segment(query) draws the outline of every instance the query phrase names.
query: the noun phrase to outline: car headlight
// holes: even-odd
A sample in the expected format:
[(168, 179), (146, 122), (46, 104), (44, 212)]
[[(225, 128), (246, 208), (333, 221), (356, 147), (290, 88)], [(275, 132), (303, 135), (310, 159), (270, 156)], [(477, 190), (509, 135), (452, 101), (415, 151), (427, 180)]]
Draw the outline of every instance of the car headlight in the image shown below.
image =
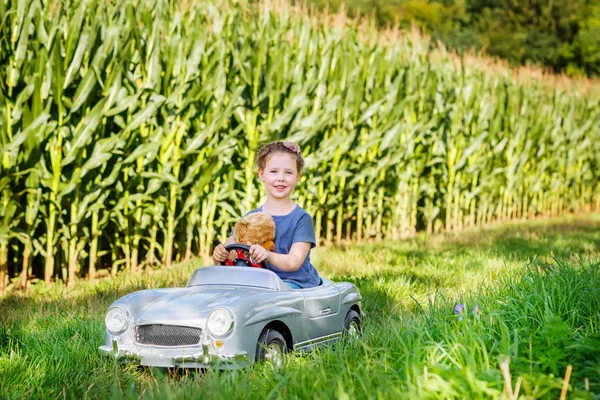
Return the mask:
[(222, 336), (228, 333), (232, 330), (234, 324), (234, 320), (232, 315), (228, 311), (223, 309), (217, 308), (211, 312), (208, 318), (207, 323), (207, 327), (210, 333), (214, 336)]
[(129, 315), (123, 308), (119, 307), (110, 308), (106, 315), (105, 319), (105, 323), (108, 330), (112, 333), (119, 333), (123, 332), (127, 328), (129, 320)]

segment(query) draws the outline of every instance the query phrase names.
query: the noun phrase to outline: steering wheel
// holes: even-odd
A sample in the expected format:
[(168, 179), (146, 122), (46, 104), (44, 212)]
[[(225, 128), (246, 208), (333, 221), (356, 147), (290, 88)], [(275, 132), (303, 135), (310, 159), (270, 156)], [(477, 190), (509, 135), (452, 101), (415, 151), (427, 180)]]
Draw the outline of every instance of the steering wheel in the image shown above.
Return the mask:
[(267, 268), (267, 262), (266, 260), (260, 263), (256, 263), (250, 258), (249, 252), (250, 246), (241, 244), (230, 244), (224, 248), (229, 252), (234, 251), (237, 253), (236, 258), (232, 260), (228, 258), (225, 261), (221, 262), (221, 265), (236, 266), (245, 266), (259, 268)]

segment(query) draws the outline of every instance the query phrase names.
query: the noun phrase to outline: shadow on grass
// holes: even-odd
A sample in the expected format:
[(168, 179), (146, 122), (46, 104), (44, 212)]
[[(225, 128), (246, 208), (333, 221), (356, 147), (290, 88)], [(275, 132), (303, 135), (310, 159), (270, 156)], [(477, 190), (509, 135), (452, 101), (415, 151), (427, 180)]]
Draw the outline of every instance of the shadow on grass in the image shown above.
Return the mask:
[(344, 244), (331, 247), (342, 252), (358, 248), (367, 255), (385, 250), (387, 253), (385, 261), (392, 264), (397, 260), (421, 259), (442, 254), (449, 256), (468, 255), (474, 252), (482, 252), (509, 260), (524, 260), (549, 256), (567, 258), (575, 254), (600, 254), (600, 214), (594, 213), (576, 216), (568, 216), (553, 220), (538, 220), (512, 223), (484, 228), (473, 228), (455, 233), (446, 233), (428, 237), (424, 234), (398, 241), (371, 242), (359, 244)]
[(449, 239), (445, 244), (445, 249), (452, 251), (468, 250), (478, 248), (507, 259), (527, 260), (533, 258), (544, 258), (549, 256), (561, 258), (568, 258), (575, 254), (600, 254), (600, 219), (596, 213), (589, 216), (566, 217), (568, 220), (555, 222), (533, 221), (529, 223), (517, 223), (489, 229), (482, 229), (477, 232), (468, 232), (456, 240)]

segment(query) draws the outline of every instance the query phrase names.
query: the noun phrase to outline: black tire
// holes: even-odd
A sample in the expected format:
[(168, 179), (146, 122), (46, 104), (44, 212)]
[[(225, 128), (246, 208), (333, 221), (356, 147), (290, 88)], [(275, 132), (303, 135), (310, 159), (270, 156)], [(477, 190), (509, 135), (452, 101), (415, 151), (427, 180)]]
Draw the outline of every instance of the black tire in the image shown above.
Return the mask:
[(281, 333), (276, 330), (265, 328), (259, 337), (256, 350), (256, 362), (262, 362), (269, 363), (276, 367), (281, 367), (283, 360), (283, 356), (287, 351), (287, 345), (285, 339)]
[(361, 333), (362, 327), (362, 320), (360, 314), (354, 310), (349, 310), (345, 318), (344, 325), (343, 336), (353, 338), (359, 337)]

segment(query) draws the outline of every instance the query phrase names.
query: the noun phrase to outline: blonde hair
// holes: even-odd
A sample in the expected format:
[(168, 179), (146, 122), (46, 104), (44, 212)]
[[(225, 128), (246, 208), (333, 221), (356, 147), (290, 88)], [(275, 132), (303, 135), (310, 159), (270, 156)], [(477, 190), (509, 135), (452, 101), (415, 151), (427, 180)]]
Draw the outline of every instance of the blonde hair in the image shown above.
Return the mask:
[(256, 159), (256, 164), (259, 169), (264, 169), (268, 160), (272, 154), (277, 153), (291, 154), (291, 155), (295, 156), (298, 172), (301, 172), (304, 166), (304, 160), (301, 154), (300, 147), (296, 143), (289, 141), (282, 142), (273, 142), (265, 144), (260, 148), (257, 154)]

